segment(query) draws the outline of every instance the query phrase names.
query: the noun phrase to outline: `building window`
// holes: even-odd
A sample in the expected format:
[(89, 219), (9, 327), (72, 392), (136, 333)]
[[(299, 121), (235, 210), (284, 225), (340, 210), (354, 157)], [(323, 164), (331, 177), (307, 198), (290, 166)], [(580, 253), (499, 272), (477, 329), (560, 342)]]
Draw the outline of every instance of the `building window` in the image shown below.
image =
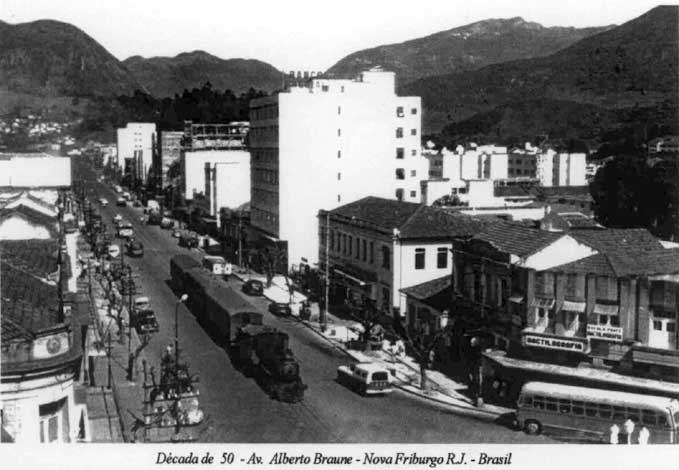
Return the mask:
[(411, 177), (416, 177), (416, 172), (417, 174), (416, 170), (411, 170)]
[(418, 108), (411, 108), (411, 113), (412, 115), (416, 115), (418, 110), (416, 109)]
[(365, 262), (367, 259), (367, 242), (364, 238), (362, 241), (362, 260)]
[(404, 157), (404, 148), (397, 148), (396, 151), (396, 158), (399, 159), (403, 159)]
[(390, 269), (390, 251), (389, 247), (385, 246), (382, 246), (382, 268), (386, 269)]
[(338, 181), (341, 180), (341, 174), (339, 171), (337, 174), (337, 179)]
[(337, 130), (337, 135), (338, 137), (341, 136), (341, 130), (339, 127)]
[(347, 253), (347, 236), (346, 234), (342, 234), (342, 253), (345, 254)]
[(359, 237), (356, 237), (356, 247), (355, 257), (356, 259), (360, 259), (360, 241)]
[(657, 320), (654, 320), (653, 323), (653, 329), (657, 331), (662, 331), (662, 322)]
[(410, 191), (410, 197), (412, 198), (416, 198), (417, 196), (417, 192), (415, 191)]
[(412, 149), (411, 152), (411, 156), (415, 156), (417, 155), (417, 151), (416, 149)]
[(345, 90), (344, 86), (341, 86), (341, 91), (343, 94)]
[(335, 233), (334, 231), (330, 231), (330, 247), (329, 249), (333, 251), (335, 250)]
[(437, 267), (438, 269), (442, 269), (447, 268), (448, 250), (448, 249), (444, 247), (442, 248), (438, 248), (437, 251)]
[(404, 108), (402, 106), (398, 106), (396, 110), (397, 117), (403, 117), (404, 115)]
[(337, 157), (338, 159), (341, 158), (341, 150), (338, 150), (337, 153)]
[(348, 255), (351, 256), (353, 252), (353, 238), (352, 236), (348, 236)]
[(403, 201), (404, 197), (404, 190), (401, 188), (397, 188), (395, 192), (395, 196), (398, 201)]
[(370, 245), (370, 252), (369, 261), (372, 265), (374, 262), (374, 242), (371, 241), (369, 247)]
[(405, 178), (405, 170), (402, 168), (397, 168), (395, 172), (397, 181), (398, 180), (404, 180)]
[(321, 88), (323, 92), (327, 92), (329, 91), (329, 87), (327, 85), (323, 85)]
[(341, 113), (341, 106), (338, 106), (337, 110), (337, 114), (340, 115)]
[(411, 129), (411, 136), (416, 136), (417, 134), (417, 129), (413, 129), (415, 128)]
[(338, 203), (341, 202), (341, 197), (338, 193), (337, 197), (337, 201)]
[(426, 252), (424, 248), (416, 248), (415, 251), (415, 268), (416, 270), (420, 270), (425, 268), (425, 254)]
[(403, 132), (403, 128), (400, 127), (396, 129), (396, 138), (403, 138), (404, 134)]

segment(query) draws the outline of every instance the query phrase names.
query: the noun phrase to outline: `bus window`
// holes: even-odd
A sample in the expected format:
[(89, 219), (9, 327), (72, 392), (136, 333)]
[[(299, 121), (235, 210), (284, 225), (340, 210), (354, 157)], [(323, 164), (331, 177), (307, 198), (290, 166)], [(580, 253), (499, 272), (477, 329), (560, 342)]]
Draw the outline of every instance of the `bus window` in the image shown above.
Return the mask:
[(668, 424), (667, 416), (664, 414), (658, 414), (658, 425), (664, 427), (670, 427), (669, 422)]
[(613, 419), (617, 421), (624, 421), (627, 417), (626, 409), (624, 407), (614, 406), (613, 409)]
[(575, 415), (580, 416), (584, 415), (584, 403), (579, 401), (573, 401), (572, 404), (572, 413)]
[(544, 397), (539, 396), (535, 396), (533, 399), (533, 406), (534, 408), (543, 409), (545, 408)]
[(628, 408), (627, 411), (627, 418), (637, 424), (640, 422), (640, 415), (639, 417), (640, 412), (638, 409)]
[(674, 413), (674, 424), (675, 426), (679, 426), (679, 411), (678, 411)]
[(602, 418), (606, 419), (610, 419), (611, 418), (612, 410), (610, 405), (605, 405), (601, 404), (603, 405), (599, 405), (599, 416)]
[(556, 399), (549, 398), (545, 398), (545, 406), (546, 410), (554, 412), (558, 411), (557, 410), (557, 403)]
[(642, 423), (645, 425), (649, 425), (654, 426), (657, 424), (657, 420), (655, 411), (651, 410), (642, 410)]
[(588, 402), (586, 403), (585, 404), (585, 412), (588, 417), (596, 417), (598, 414), (598, 405), (594, 403), (590, 403)]
[(522, 406), (528, 407), (532, 406), (533, 402), (533, 398), (530, 396), (520, 396), (519, 399), (519, 405)]
[(571, 410), (571, 405), (570, 401), (566, 400), (559, 400), (559, 412), (563, 414), (570, 414)]

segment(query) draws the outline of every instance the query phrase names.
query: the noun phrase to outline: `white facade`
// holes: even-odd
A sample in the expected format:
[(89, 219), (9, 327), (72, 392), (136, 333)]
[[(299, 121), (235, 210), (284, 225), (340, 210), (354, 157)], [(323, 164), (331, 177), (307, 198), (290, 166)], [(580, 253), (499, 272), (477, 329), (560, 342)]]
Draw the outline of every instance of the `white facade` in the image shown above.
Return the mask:
[(536, 170), (536, 175), (541, 186), (547, 187), (558, 186), (583, 186), (587, 185), (586, 156), (584, 153), (557, 153), (549, 149), (537, 155)]
[(129, 158), (133, 160), (138, 159), (139, 178), (145, 181), (148, 175), (149, 169), (153, 163), (153, 149), (156, 136), (156, 125), (153, 123), (128, 123), (126, 127), (117, 129), (117, 153), (118, 167), (120, 171), (124, 171), (126, 162)]
[[(223, 164), (230, 165), (233, 169), (238, 168), (233, 175), (233, 178), (249, 178), (250, 153), (243, 150), (201, 150), (197, 151), (186, 151), (182, 153), (183, 179), (183, 185), (182, 190), (187, 200), (192, 200), (198, 193), (207, 196), (211, 189), (208, 185), (208, 173), (206, 167), (212, 170), (216, 165)], [(245, 183), (243, 180), (236, 183), (238, 188), (242, 188)], [(225, 179), (227, 186), (231, 177)], [(244, 167), (248, 167), (247, 172)], [(249, 189), (249, 180), (247, 183)]]
[(310, 81), (308, 87), (294, 87), (275, 96), (255, 100), (251, 103), (252, 197), (251, 222), (253, 226), (288, 243), (288, 265), (297, 264), (303, 258), (314, 264), (318, 256), (317, 213), (321, 208), (330, 209), (370, 195), (413, 202), (420, 202), (420, 181), (428, 178), (428, 161), (420, 154), (421, 102), (420, 97), (400, 97), (395, 94), (395, 74), (380, 70), (363, 72), (357, 80), (336, 80), (317, 78)]
[(71, 187), (71, 158), (53, 156), (43, 153), (35, 153), (23, 154), (19, 153), (5, 154), (0, 153), (0, 187), (20, 187), (24, 188), (47, 187)]
[[(232, 161), (215, 163), (213, 169), (212, 185), (210, 195), (211, 209), (212, 215), (216, 216), (221, 208), (226, 208), (235, 209), (250, 201), (251, 193), (250, 158), (249, 152), (239, 151), (234, 153), (243, 154), (241, 158)], [(217, 219), (219, 225), (219, 216)]]

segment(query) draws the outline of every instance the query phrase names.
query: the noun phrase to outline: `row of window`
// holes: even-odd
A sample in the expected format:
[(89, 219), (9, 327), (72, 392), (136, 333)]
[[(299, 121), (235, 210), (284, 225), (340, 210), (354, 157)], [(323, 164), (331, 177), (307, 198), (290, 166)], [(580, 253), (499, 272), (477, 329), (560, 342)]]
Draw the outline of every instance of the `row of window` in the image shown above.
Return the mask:
[[(404, 199), (405, 190), (402, 188), (397, 188), (395, 191), (395, 196), (396, 200), (401, 201), (405, 200)], [(410, 198), (416, 198), (417, 196), (417, 191), (411, 189), (410, 194)]]
[[(436, 265), (437, 269), (444, 269), (448, 267), (448, 248), (444, 247), (440, 247), (436, 249)], [(426, 268), (426, 248), (415, 248), (415, 255), (414, 264), (416, 270), (422, 270)]]
[[(403, 159), (405, 154), (405, 149), (401, 147), (397, 147), (399, 148), (396, 148), (396, 158), (399, 159)], [(411, 149), (411, 156), (417, 156), (417, 150), (415, 149)]]
[(265, 222), (269, 224), (277, 225), (279, 221), (279, 217), (278, 214), (265, 210), (254, 207), (251, 210), (251, 216), (253, 221), (260, 222)]
[[(396, 113), (397, 117), (404, 117), (405, 115), (404, 107), (402, 106), (400, 106), (396, 108)], [(417, 115), (418, 111), (417, 108), (411, 108), (410, 110), (410, 114), (413, 115)]]
[(279, 182), (278, 172), (276, 170), (260, 169), (252, 169), (252, 179), (255, 184), (259, 183), (263, 183), (275, 185)]
[(520, 401), (520, 406), (524, 407), (529, 407), (550, 412), (610, 420), (622, 423), (628, 419), (638, 424), (640, 423), (644, 425), (668, 427), (670, 426), (668, 415), (658, 411), (649, 409), (643, 409), (590, 402), (566, 399), (560, 399), (549, 397), (537, 396), (523, 396)]
[[(330, 230), (330, 241), (329, 250), (334, 253), (352, 257), (357, 260), (372, 264), (375, 264), (375, 245), (373, 241), (368, 241), (367, 239), (333, 230)], [(390, 247), (382, 245), (381, 250), (382, 257), (381, 262), (382, 269), (390, 269)], [(325, 231), (321, 231), (322, 244), (325, 244)]]
[(279, 134), (279, 130), (278, 126), (270, 126), (266, 127), (255, 127), (251, 128), (250, 133), (250, 137), (253, 142), (268, 140), (271, 141), (277, 141)]
[(252, 200), (267, 206), (277, 206), (279, 202), (279, 193), (276, 191), (271, 191), (264, 189), (256, 188), (252, 188)]
[(279, 114), (278, 106), (274, 105), (270, 105), (250, 110), (250, 120), (255, 121), (267, 119), (273, 119), (278, 118)]
[(251, 154), (254, 161), (267, 162), (276, 162), (278, 155), (278, 149), (273, 148), (271, 149), (259, 149), (251, 150)]
[[(403, 138), (404, 136), (404, 130), (402, 127), (398, 127), (396, 130), (396, 138)], [(411, 128), (410, 135), (412, 136), (416, 136), (417, 134), (417, 129), (413, 128), (412, 130)]]
[[(405, 180), (406, 170), (402, 168), (397, 168), (395, 171), (395, 175), (397, 180)], [(412, 177), (416, 177), (417, 173), (415, 169), (410, 171), (410, 176)]]

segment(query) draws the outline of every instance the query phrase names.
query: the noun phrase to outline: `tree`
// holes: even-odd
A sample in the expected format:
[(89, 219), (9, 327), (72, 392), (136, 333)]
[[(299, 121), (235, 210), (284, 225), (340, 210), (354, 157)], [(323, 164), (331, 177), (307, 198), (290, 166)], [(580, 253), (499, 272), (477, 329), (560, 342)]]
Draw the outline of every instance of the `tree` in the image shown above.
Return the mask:
[(429, 385), (427, 371), (433, 365), (433, 354), (434, 350), (444, 333), (443, 329), (432, 334), (428, 334), (421, 328), (417, 333), (413, 334), (406, 329), (406, 342), (408, 347), (415, 357), (420, 367), (420, 386), (422, 390), (429, 390)]
[(350, 318), (361, 324), (362, 329), (360, 341), (365, 351), (369, 351), (372, 342), (381, 341), (381, 337), (384, 332), (384, 328), (380, 322), (382, 315), (377, 309), (375, 301), (362, 295), (360, 300), (351, 301), (347, 299), (348, 314)]

